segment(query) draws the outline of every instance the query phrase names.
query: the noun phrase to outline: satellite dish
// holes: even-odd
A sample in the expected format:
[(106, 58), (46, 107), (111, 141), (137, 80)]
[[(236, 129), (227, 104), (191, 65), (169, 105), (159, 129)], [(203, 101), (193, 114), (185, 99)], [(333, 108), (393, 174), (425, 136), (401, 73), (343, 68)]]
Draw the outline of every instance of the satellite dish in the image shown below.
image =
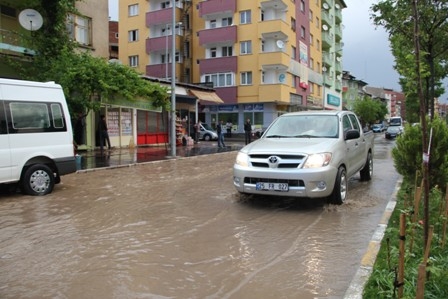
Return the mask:
[(31, 31), (35, 31), (41, 28), (43, 24), (43, 19), (40, 13), (33, 9), (26, 9), (22, 11), (21, 11), (18, 18), (19, 18), (19, 22), (21, 26), (27, 30)]
[(335, 58), (337, 59), (336, 60), (339, 62), (341, 61), (341, 57), (339, 56)]
[(286, 78), (286, 75), (284, 73), (280, 73), (282, 74), (279, 74), (279, 78), (278, 78), (280, 83), (284, 83)]
[(338, 75), (336, 78), (339, 80), (343, 79), (342, 78), (341, 75)]
[(284, 42), (281, 40), (277, 40), (276, 43), (277, 47), (281, 49), (284, 47)]
[(336, 2), (335, 7), (336, 9), (340, 9), (340, 5), (337, 3)]
[(328, 26), (325, 24), (323, 24), (322, 27), (324, 31), (328, 31)]
[(329, 5), (327, 3), (323, 3), (323, 7), (326, 11), (327, 10), (329, 9)]

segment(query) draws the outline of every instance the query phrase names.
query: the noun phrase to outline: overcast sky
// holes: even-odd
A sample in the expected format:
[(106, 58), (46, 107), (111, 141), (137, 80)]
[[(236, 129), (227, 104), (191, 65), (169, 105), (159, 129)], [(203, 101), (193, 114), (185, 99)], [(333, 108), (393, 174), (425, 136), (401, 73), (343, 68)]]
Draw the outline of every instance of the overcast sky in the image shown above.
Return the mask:
[[(392, 89), (396, 91), (402, 91), (398, 81), (398, 73), (393, 69), (394, 59), (390, 50), (387, 34), (382, 27), (375, 27), (370, 19), (370, 13), (369, 9), (373, 3), (377, 3), (379, 0), (345, 0), (347, 8), (343, 9), (343, 22), (344, 26), (343, 33), (343, 40), (344, 44), (343, 51), (343, 69), (350, 72), (357, 79), (365, 81), (369, 85), (375, 87)], [(110, 16), (112, 20), (118, 20), (118, 0), (109, 0), (109, 4)], [(448, 92), (440, 99), (448, 99)], [(448, 90), (447, 86), (444, 87)]]

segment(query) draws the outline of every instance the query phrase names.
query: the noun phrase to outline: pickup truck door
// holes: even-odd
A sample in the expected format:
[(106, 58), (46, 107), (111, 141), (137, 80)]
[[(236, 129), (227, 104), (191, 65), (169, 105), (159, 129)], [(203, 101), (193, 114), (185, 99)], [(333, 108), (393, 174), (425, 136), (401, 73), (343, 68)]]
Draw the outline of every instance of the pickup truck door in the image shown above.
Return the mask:
[(347, 172), (348, 176), (351, 176), (361, 169), (365, 162), (366, 145), (363, 134), (360, 127), (355, 115), (344, 115), (343, 119), (344, 133), (348, 129), (354, 129), (360, 131), (361, 136), (358, 139), (346, 140), (347, 154)]

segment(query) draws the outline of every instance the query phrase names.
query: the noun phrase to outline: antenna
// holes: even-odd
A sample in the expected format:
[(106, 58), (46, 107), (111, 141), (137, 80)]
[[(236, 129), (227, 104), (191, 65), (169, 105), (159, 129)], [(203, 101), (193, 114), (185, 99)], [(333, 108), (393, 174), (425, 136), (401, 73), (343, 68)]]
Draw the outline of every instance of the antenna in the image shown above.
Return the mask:
[(328, 31), (328, 26), (325, 24), (323, 24), (322, 27), (324, 31)]
[(277, 40), (276, 43), (277, 47), (281, 49), (284, 47), (284, 42), (281, 40)]
[(43, 19), (40, 13), (33, 9), (26, 9), (22, 11), (21, 11), (18, 18), (19, 18), (19, 22), (21, 26), (27, 30), (31, 31), (35, 31), (40, 29), (42, 27), (43, 23)]

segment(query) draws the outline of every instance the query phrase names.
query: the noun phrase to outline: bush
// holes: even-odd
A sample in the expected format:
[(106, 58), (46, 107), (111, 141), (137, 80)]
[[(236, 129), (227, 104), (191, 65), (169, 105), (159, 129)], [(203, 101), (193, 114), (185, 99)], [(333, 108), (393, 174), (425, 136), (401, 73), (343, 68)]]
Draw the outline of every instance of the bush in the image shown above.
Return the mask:
[[(406, 124), (404, 133), (397, 138), (396, 145), (392, 150), (392, 154), (396, 170), (409, 182), (414, 182), (417, 174), (422, 174), (422, 129), (420, 125), (412, 126)], [(444, 191), (448, 177), (448, 157), (446, 154), (448, 150), (448, 128), (444, 120), (437, 117), (430, 123), (428, 119), (428, 142), (430, 142), (429, 177), (430, 187), (438, 186)], [(431, 142), (429, 138), (432, 127), (432, 135)]]

